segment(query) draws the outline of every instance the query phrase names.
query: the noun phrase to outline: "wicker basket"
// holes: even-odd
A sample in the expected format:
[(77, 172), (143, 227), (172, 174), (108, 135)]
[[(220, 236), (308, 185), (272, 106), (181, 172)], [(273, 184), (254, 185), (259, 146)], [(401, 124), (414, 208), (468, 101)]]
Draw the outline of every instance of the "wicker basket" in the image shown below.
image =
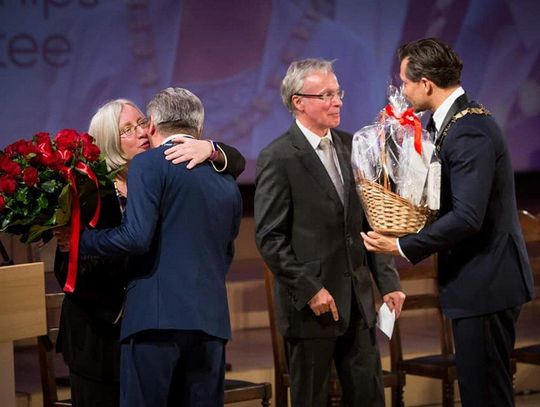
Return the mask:
[(432, 216), (433, 212), (426, 208), (417, 207), (402, 197), (386, 189), (380, 184), (362, 179), (357, 178), (356, 185), (357, 192), (363, 206), (366, 216), (371, 227), (376, 232), (389, 235), (400, 236), (411, 233), (415, 233), (422, 229)]

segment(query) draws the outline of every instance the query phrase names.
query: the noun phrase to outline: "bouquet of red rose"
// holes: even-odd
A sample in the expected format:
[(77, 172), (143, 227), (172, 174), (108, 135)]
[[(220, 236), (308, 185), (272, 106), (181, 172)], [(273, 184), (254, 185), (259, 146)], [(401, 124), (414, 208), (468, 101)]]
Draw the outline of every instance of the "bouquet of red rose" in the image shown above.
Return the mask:
[(90, 194), (89, 190), (97, 191), (99, 186), (111, 181), (105, 162), (100, 157), (100, 151), (91, 136), (85, 133), (80, 134), (70, 129), (65, 129), (58, 132), (53, 139), (48, 133), (38, 133), (30, 140), (20, 140), (6, 147), (0, 154), (0, 231), (20, 236), (22, 242), (29, 243), (40, 240), (47, 241), (52, 238), (52, 228), (65, 225), (71, 220), (72, 238), (70, 257), (70, 265), (72, 277), (71, 286), (67, 288), (69, 281), (69, 271), (65, 290), (73, 292), (74, 288), (78, 250), (78, 240), (80, 232), (80, 202), (92, 194), (95, 200), (93, 204), (95, 208), (94, 215), (88, 224), (93, 227), (97, 224), (100, 208), (99, 193)]

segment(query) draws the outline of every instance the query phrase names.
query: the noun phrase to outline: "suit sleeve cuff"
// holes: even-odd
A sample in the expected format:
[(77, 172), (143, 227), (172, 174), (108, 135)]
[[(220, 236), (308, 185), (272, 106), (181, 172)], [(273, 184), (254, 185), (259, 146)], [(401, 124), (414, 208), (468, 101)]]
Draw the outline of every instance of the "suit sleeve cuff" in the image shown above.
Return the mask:
[(404, 258), (409, 262), (411, 261), (406, 257), (406, 256), (402, 250), (399, 242), (399, 238), (396, 238), (396, 245), (400, 255)]

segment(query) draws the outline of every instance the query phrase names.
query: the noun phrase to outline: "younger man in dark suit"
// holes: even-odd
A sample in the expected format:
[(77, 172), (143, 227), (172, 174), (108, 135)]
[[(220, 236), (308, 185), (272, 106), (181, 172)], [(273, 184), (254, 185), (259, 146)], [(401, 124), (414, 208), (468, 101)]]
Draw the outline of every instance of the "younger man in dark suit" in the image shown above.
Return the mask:
[(138, 155), (131, 161), (128, 176), (129, 196), (124, 221), (120, 227), (113, 229), (86, 231), (81, 235), (80, 252), (87, 255), (108, 256), (115, 254), (145, 254), (132, 259), (130, 273), (133, 277), (128, 286), (121, 332), (121, 405), (125, 407), (144, 406), (223, 406), (224, 345), (231, 336), (225, 282), (225, 276), (233, 256), (233, 242), (238, 232), (241, 213), (241, 198), (233, 176), (217, 174), (207, 162), (188, 170), (185, 164), (174, 165), (164, 158), (164, 150), (170, 146), (169, 140), (176, 135), (198, 137), (202, 127), (204, 114), (202, 103), (194, 94), (182, 88), (168, 88), (158, 93), (147, 106), (150, 119), (149, 140), (153, 149)]
[(282, 100), (296, 119), (288, 131), (265, 148), (258, 157), (255, 199), (255, 215), (257, 244), (264, 260), (275, 275), (276, 303), (279, 329), (286, 342), (291, 380), (291, 397), (293, 406), (326, 407), (331, 363), (334, 359), (343, 391), (346, 406), (383, 406), (384, 402), (380, 357), (375, 337), (375, 316), (371, 281), (373, 277), (386, 303), (399, 314), (405, 296), (400, 290), (399, 278), (389, 256), (376, 256), (365, 252), (360, 236), (363, 226), (363, 212), (355, 190), (351, 166), (351, 135), (335, 129), (340, 123), (340, 110), (344, 93), (340, 88), (330, 60), (308, 59), (291, 63), (281, 87)]
[(435, 139), (442, 167), (440, 216), (436, 221), (419, 232), (396, 239), (371, 232), (363, 236), (368, 250), (400, 254), (415, 264), (432, 253), (438, 253), (439, 292), (442, 309), (452, 320), (461, 400), (464, 407), (495, 406), (510, 406), (514, 405), (510, 360), (515, 340), (515, 325), (521, 305), (533, 297), (532, 275), (517, 215), (512, 167), (505, 138), (489, 112), (474, 102), (469, 102), (460, 84), (462, 62), (449, 46), (435, 39), (424, 39), (407, 44), (399, 49), (400, 74), (407, 97), (417, 111), (430, 110), (434, 112), (431, 120), (436, 130)]

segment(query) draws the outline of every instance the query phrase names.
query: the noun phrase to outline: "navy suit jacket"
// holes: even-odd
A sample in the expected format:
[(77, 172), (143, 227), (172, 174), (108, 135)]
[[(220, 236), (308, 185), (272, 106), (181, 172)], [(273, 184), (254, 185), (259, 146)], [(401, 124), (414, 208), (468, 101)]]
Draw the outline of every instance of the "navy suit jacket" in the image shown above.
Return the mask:
[(128, 179), (129, 195), (124, 219), (120, 227), (103, 230), (85, 230), (81, 237), (80, 250), (81, 255), (109, 256), (115, 254), (145, 254), (131, 259), (129, 272), (132, 278), (127, 287), (125, 310), (121, 331), (121, 340), (140, 331), (154, 329), (201, 330), (210, 335), (226, 339), (230, 339), (230, 326), (225, 283), (225, 276), (234, 253), (233, 242), (238, 232), (241, 215), (241, 197), (233, 176), (217, 174), (206, 162), (188, 171), (184, 164), (174, 165), (164, 159), (163, 152), (166, 147), (159, 147), (136, 156), (130, 164)]
[[(442, 168), (440, 217), (417, 234), (408, 235), (399, 239), (402, 251), (409, 260), (416, 263), (433, 253), (438, 252), (438, 274), (441, 306), (450, 319), (480, 315), (523, 304), (534, 296), (532, 275), (517, 215), (514, 184), (514, 176), (506, 141), (499, 127), (491, 116), (468, 114), (451, 125), (441, 147), (440, 154)], [(447, 125), (454, 114), (468, 107), (479, 107), (462, 95), (453, 105), (443, 123), (441, 130)]]

